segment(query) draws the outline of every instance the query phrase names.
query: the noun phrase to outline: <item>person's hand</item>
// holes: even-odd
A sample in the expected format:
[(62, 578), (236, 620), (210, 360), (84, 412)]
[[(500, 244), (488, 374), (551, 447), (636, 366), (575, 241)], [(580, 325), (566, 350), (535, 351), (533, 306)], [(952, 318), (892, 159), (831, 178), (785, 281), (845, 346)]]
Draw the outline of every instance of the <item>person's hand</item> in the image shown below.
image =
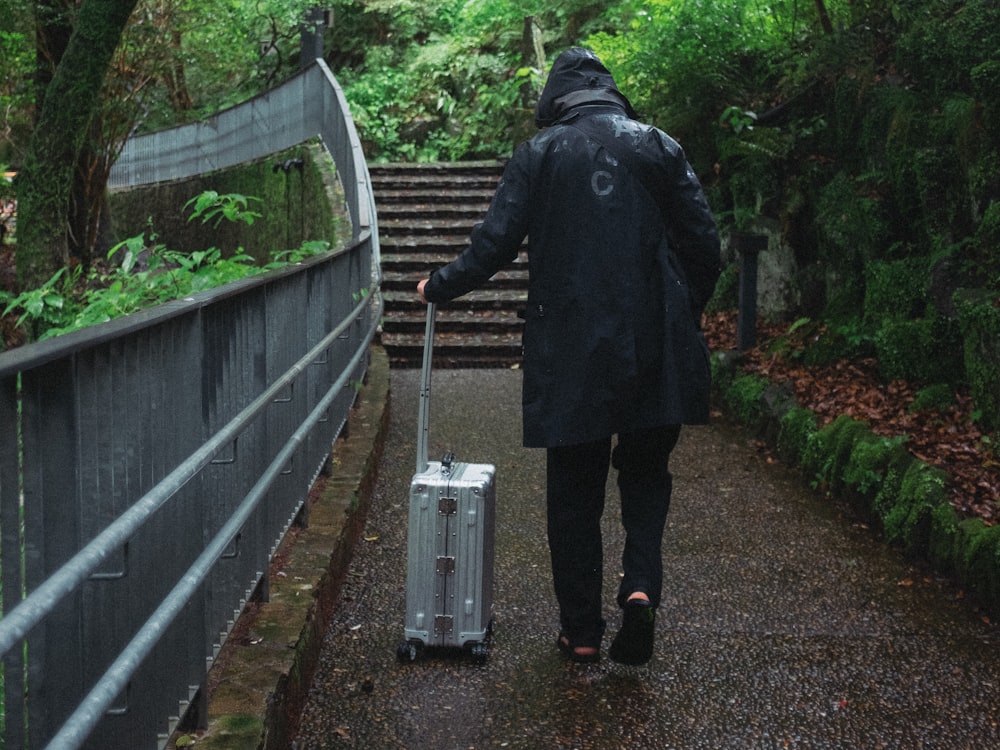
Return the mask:
[(417, 292), (421, 300), (424, 304), (428, 304), (428, 300), (426, 298), (424, 294), (424, 289), (429, 279), (424, 279), (419, 282), (417, 286)]

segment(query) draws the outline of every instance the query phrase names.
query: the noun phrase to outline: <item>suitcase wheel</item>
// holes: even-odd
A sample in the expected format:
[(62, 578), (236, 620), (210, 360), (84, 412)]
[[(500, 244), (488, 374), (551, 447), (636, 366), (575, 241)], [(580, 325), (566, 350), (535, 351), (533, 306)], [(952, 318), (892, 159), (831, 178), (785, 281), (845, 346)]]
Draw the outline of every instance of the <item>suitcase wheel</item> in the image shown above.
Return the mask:
[(471, 647), (471, 655), (474, 662), (478, 664), (486, 663), (489, 653), (489, 646), (485, 643), (477, 643)]
[(403, 662), (412, 662), (416, 660), (420, 654), (420, 649), (421, 643), (417, 641), (403, 641), (397, 648), (397, 658)]

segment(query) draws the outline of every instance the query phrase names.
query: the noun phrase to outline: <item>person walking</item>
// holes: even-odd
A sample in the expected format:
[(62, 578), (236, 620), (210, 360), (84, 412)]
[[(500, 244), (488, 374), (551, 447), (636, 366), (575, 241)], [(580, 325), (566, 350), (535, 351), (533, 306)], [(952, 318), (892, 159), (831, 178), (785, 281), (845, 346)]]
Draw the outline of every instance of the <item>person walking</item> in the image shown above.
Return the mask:
[(417, 291), (424, 303), (450, 301), (480, 286), (517, 257), (523, 238), (528, 237), (529, 283), (523, 338), (523, 445), (546, 449), (547, 533), (560, 626), (557, 648), (574, 662), (597, 662), (606, 625), (602, 610), (603, 544), (600, 526), (610, 465), (616, 469), (625, 539), (617, 603), (623, 612), (621, 626), (607, 654), (618, 663), (644, 665), (654, 652), (655, 618), (663, 587), (662, 541), (673, 485), (667, 462), (683, 425), (708, 421), (710, 374), (708, 349), (700, 330), (701, 317), (720, 272), (720, 245), (716, 226), (701, 186), (679, 144), (662, 131), (641, 121), (601, 60), (590, 50), (572, 47), (555, 59), (537, 105), (535, 121), (541, 131), (517, 148), (507, 164), (484, 220), (473, 228), (469, 245), (457, 258), (418, 283)]

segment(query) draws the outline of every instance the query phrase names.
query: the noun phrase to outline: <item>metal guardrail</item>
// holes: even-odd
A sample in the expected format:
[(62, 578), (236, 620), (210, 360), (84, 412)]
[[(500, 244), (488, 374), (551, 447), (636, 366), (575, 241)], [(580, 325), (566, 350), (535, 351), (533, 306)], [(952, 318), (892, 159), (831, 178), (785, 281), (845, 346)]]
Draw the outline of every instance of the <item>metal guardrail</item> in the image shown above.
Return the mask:
[(338, 84), (321, 60), (313, 66), (278, 89), (199, 124), (138, 137), (127, 144), (111, 178), (116, 187), (184, 177), (262, 157), (320, 135), (333, 158), (346, 192), (354, 236), (348, 245), (307, 262), (0, 355), (0, 580), (2, 587), (0, 642), (4, 673), (4, 748), (104, 748), (127, 750), (163, 747), (178, 719), (203, 684), (208, 669), (248, 599), (265, 580), (270, 558), (301, 510), (354, 401), (379, 318), (378, 244), (373, 200), (360, 145)]

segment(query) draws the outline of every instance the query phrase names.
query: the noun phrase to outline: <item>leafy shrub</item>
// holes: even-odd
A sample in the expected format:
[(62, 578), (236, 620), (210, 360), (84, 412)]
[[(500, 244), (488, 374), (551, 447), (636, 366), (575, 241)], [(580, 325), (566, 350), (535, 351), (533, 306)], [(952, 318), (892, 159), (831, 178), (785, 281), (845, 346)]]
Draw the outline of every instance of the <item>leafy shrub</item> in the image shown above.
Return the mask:
[(935, 0), (934, 2), (914, 3), (906, 20), (910, 21), (897, 42), (896, 62), (920, 80), (926, 80), (934, 93), (969, 89), (972, 69), (984, 60), (993, 58), (1000, 45), (1000, 6), (993, 0)]
[(1000, 526), (985, 526), (980, 518), (962, 520), (958, 525), (959, 543), (959, 552), (956, 567), (959, 578), (974, 591), (988, 609), (995, 612), (1000, 604)]
[[(93, 268), (84, 275), (83, 266), (61, 269), (41, 287), (18, 295), (0, 294), (0, 303), (6, 302), (5, 315), (21, 310), (17, 325), (29, 323), (33, 340), (42, 340), (85, 327), (102, 323), (168, 301), (209, 289), (329, 250), (327, 242), (306, 242), (297, 250), (278, 253), (270, 263), (260, 266), (240, 248), (226, 256), (217, 248), (185, 253), (170, 250), (157, 242), (153, 232), (132, 237), (114, 246), (106, 257), (112, 264), (109, 271)], [(209, 191), (193, 198), (186, 206), (193, 208), (189, 220), (200, 219), (205, 222), (226, 220), (251, 224), (260, 215), (248, 208), (253, 198), (235, 194), (222, 195)]]
[(995, 249), (1000, 246), (1000, 200), (992, 200), (987, 206), (971, 242), (964, 269), (970, 282), (970, 286), (979, 286), (1000, 288), (1000, 256)]
[(726, 401), (731, 411), (741, 423), (749, 425), (755, 424), (761, 416), (762, 406), (761, 400), (765, 390), (769, 384), (767, 380), (753, 375), (739, 375), (734, 378), (725, 392)]
[(858, 317), (844, 322), (831, 324), (821, 328), (815, 337), (809, 341), (801, 356), (804, 365), (824, 365), (839, 360), (874, 356), (875, 352), (872, 329)]
[(882, 487), (888, 471), (889, 464), (898, 454), (898, 449), (909, 439), (904, 435), (892, 437), (877, 436), (873, 434), (861, 434), (856, 441), (843, 471), (843, 484), (867, 497), (873, 497)]
[(715, 290), (706, 307), (706, 313), (710, 314), (735, 309), (738, 304), (739, 275), (737, 264), (733, 263), (724, 268), (716, 284)]
[(817, 430), (817, 422), (815, 414), (811, 410), (801, 407), (793, 407), (780, 419), (780, 426), (776, 442), (776, 447), (778, 454), (782, 460), (794, 465), (801, 463), (811, 437)]
[(901, 378), (926, 383), (947, 382), (955, 384), (964, 380), (964, 371), (957, 365), (961, 360), (958, 353), (960, 338), (956, 323), (939, 317), (891, 322), (882, 327), (875, 336), (875, 344), (881, 376), (887, 380)]
[(923, 388), (918, 391), (908, 409), (910, 412), (933, 411), (940, 411), (946, 409), (955, 403), (955, 395), (953, 387), (946, 383), (938, 383)]
[(983, 428), (989, 431), (1000, 430), (1000, 337), (997, 333), (1000, 329), (1000, 295), (984, 290), (956, 295), (964, 352), (964, 364), (974, 402), (980, 415)]
[(909, 466), (900, 484), (898, 495), (891, 504), (885, 503), (882, 519), (885, 537), (888, 542), (902, 545), (910, 554), (924, 554), (928, 548), (931, 532), (932, 512), (937, 506), (947, 503), (945, 472), (915, 459)]
[(949, 504), (940, 504), (931, 510), (931, 527), (927, 552), (929, 561), (939, 570), (947, 574), (955, 574), (957, 567), (956, 561), (959, 551), (959, 528), (960, 518), (954, 507)]
[(878, 259), (887, 245), (890, 236), (883, 205), (874, 191), (870, 190), (865, 180), (841, 172), (834, 176), (818, 197), (817, 214), (820, 234), (828, 246), (827, 257), (838, 260), (837, 268), (846, 271), (857, 271), (859, 260), (865, 261)]
[(905, 320), (923, 316), (926, 305), (926, 287), (928, 282), (926, 264), (922, 259), (908, 259), (893, 261), (875, 261), (865, 266), (865, 287), (864, 316), (865, 320), (879, 324), (889, 320)]
[(917, 460), (904, 446), (902, 440), (899, 445), (895, 447), (884, 463), (881, 482), (872, 504), (872, 509), (875, 515), (882, 521), (900, 497), (900, 489), (904, 478), (912, 465)]
[(856, 442), (871, 435), (868, 425), (847, 415), (842, 415), (834, 421), (811, 435), (803, 455), (803, 468), (814, 477), (813, 486), (818, 489), (824, 489), (831, 494), (837, 494), (844, 486), (844, 471), (849, 461)]

